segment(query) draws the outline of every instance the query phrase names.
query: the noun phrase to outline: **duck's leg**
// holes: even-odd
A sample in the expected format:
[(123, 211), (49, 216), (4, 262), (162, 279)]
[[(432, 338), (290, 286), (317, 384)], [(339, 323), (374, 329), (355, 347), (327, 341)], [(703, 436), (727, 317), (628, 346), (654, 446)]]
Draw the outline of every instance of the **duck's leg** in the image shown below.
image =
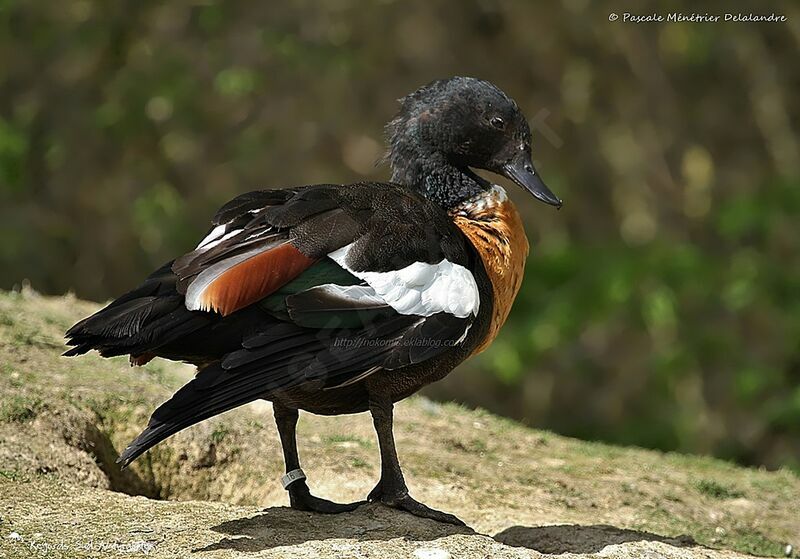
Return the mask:
[(312, 496), (305, 480), (305, 476), (300, 468), (296, 439), (296, 427), (299, 415), (297, 409), (290, 408), (277, 402), (273, 402), (273, 410), (280, 438), (284, 456), (286, 474), (282, 480), (289, 495), (291, 507), (299, 510), (323, 513), (337, 513), (351, 511), (357, 508), (361, 503), (340, 504)]
[(387, 390), (373, 385), (369, 389), (370, 402), (369, 406), (378, 440), (380, 449), (381, 461), (381, 479), (368, 496), (370, 502), (379, 501), (388, 506), (407, 511), (417, 516), (433, 519), (442, 522), (458, 525), (465, 525), (457, 516), (432, 509), (413, 499), (409, 494), (399, 463), (393, 433), (393, 403)]

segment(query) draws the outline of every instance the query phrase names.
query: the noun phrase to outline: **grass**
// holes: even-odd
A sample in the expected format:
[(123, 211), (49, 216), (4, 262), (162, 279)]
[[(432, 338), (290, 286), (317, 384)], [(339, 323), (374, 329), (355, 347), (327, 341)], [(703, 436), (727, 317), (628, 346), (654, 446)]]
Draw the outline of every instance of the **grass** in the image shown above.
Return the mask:
[(231, 431), (229, 427), (221, 423), (216, 425), (214, 429), (211, 434), (211, 440), (216, 444), (220, 443), (229, 435)]
[(31, 421), (37, 417), (46, 407), (44, 402), (40, 397), (15, 394), (0, 401), (0, 422), (12, 422), (23, 423)]
[(374, 442), (357, 436), (337, 434), (333, 434), (323, 437), (323, 442), (330, 445), (338, 445), (350, 443), (355, 444), (364, 449), (372, 449), (376, 447)]
[(717, 499), (731, 499), (745, 496), (743, 492), (735, 488), (721, 484), (713, 480), (707, 479), (702, 479), (695, 482), (694, 484), (696, 488), (701, 494)]
[(27, 478), (23, 473), (16, 470), (0, 470), (0, 478), (11, 481), (17, 481), (27, 479)]

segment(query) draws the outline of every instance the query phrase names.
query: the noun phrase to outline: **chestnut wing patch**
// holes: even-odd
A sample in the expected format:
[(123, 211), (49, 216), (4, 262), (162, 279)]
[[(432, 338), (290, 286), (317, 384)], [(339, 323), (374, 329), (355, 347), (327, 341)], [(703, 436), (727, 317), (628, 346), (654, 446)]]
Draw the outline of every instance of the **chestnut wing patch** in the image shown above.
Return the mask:
[(304, 255), (287, 240), (271, 248), (248, 252), (217, 263), (203, 271), (189, 284), (186, 294), (186, 307), (190, 310), (216, 311), (225, 316), (256, 302), (271, 294), (288, 282), (294, 279), (313, 264), (315, 260)]

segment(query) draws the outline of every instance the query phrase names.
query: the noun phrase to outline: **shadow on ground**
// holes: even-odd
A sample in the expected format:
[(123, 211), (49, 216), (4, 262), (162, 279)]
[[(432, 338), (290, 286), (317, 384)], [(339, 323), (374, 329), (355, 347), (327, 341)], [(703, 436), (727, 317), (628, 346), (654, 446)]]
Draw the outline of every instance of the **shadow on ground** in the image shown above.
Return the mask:
[(692, 536), (684, 535), (673, 537), (667, 537), (643, 531), (623, 529), (608, 525), (554, 525), (536, 527), (516, 526), (510, 527), (494, 536), (495, 540), (510, 546), (525, 547), (546, 554), (574, 553), (578, 554), (595, 553), (610, 545), (642, 541), (652, 541), (665, 543), (677, 547), (688, 547), (697, 545)]
[(253, 552), (276, 547), (297, 545), (310, 541), (337, 539), (348, 539), (360, 541), (388, 540), (398, 538), (419, 541), (428, 541), (456, 534), (476, 534), (472, 529), (439, 523), (433, 520), (423, 519), (377, 504), (364, 504), (354, 512), (334, 515), (327, 515), (299, 511), (285, 507), (270, 508), (255, 516), (224, 522), (210, 529), (228, 536), (214, 544), (193, 551), (231, 550)]
[[(285, 507), (270, 508), (255, 516), (228, 521), (211, 528), (225, 536), (221, 541), (193, 551), (233, 550), (250, 553), (277, 547), (299, 545), (306, 542), (337, 539), (363, 541), (389, 540), (399, 538), (411, 541), (429, 541), (457, 534), (476, 535), (471, 528), (454, 526), (420, 518), (376, 504), (366, 504), (350, 514), (323, 515), (298, 511)], [(556, 525), (536, 527), (513, 526), (497, 534), (493, 539), (508, 546), (523, 547), (549, 554), (598, 552), (608, 545), (640, 541), (656, 541), (679, 547), (697, 545), (689, 535), (670, 538), (647, 532), (622, 529), (606, 525)]]

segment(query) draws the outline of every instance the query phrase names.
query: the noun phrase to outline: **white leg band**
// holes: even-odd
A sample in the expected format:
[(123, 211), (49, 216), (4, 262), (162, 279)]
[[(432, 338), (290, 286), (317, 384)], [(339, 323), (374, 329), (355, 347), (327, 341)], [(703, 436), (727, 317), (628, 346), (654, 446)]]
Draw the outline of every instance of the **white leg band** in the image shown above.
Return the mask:
[(288, 489), (289, 486), (296, 481), (306, 479), (306, 475), (304, 473), (302, 469), (298, 468), (289, 472), (282, 476), (281, 481), (284, 489)]

